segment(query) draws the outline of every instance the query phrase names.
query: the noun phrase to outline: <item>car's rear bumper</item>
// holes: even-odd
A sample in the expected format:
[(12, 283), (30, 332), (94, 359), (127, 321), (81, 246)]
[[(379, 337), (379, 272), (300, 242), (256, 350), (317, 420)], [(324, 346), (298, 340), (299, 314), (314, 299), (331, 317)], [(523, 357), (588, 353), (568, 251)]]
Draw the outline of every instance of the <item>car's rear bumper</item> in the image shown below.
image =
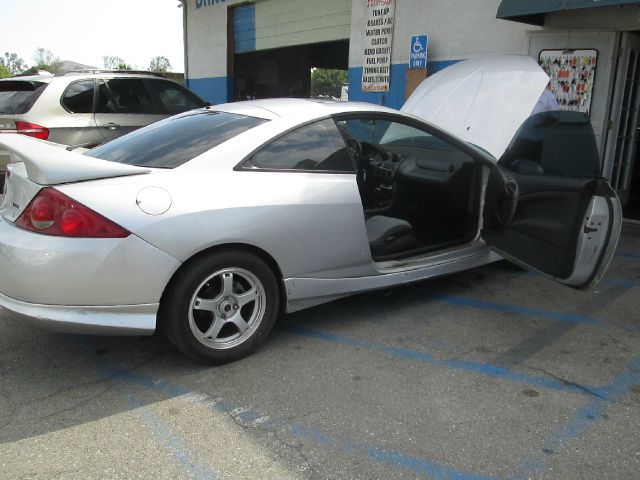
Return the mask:
[(162, 294), (170, 278), (180, 265), (179, 261), (133, 234), (125, 238), (72, 238), (42, 235), (18, 228), (4, 218), (0, 218), (0, 293), (17, 301), (41, 305), (83, 306), (91, 308), (95, 306), (143, 305), (159, 303)]
[(73, 306), (36, 304), (19, 301), (0, 293), (0, 317), (9, 320), (30, 320), (53, 330), (71, 333), (103, 335), (148, 335), (154, 332), (156, 325), (156, 315), (159, 304), (149, 304), (109, 306)]

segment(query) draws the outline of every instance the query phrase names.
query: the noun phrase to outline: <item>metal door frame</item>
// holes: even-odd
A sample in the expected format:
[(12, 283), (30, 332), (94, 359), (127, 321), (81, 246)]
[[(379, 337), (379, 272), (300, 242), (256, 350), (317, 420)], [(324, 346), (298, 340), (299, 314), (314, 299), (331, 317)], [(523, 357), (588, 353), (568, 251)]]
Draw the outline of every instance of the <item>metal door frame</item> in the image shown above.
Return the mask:
[(613, 98), (610, 113), (610, 129), (606, 145), (603, 175), (610, 180), (611, 185), (616, 191), (622, 204), (625, 205), (628, 199), (638, 140), (638, 128), (640, 124), (640, 35), (629, 32), (624, 32), (620, 42)]

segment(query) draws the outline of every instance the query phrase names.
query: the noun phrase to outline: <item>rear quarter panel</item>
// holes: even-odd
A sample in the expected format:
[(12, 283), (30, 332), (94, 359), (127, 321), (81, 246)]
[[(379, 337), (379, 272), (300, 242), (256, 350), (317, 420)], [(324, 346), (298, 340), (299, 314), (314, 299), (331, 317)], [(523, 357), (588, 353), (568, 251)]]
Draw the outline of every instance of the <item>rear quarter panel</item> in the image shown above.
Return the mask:
[[(336, 278), (376, 274), (368, 246), (363, 212), (354, 174), (345, 174), (216, 170), (194, 172), (178, 169), (159, 173), (65, 185), (59, 189), (128, 229), (143, 239), (182, 262), (210, 247), (229, 244), (246, 244), (262, 249), (274, 258), (285, 277)], [(160, 187), (171, 195), (171, 206), (165, 214), (155, 216), (144, 213), (136, 204), (137, 193), (146, 186)]]

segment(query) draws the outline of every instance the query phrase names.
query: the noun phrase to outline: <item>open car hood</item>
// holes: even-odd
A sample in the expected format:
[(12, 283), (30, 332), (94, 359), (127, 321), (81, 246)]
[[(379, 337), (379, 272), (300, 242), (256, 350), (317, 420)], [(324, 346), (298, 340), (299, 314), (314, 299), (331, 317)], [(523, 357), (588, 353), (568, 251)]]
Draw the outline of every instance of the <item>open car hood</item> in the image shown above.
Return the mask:
[(85, 156), (73, 151), (67, 151), (64, 146), (40, 140), (17, 134), (6, 134), (0, 137), (0, 150), (5, 149), (10, 152), (12, 162), (24, 162), (29, 180), (40, 185), (51, 185), (96, 179), (131, 175), (149, 172), (150, 170), (146, 168), (116, 163)]
[(497, 159), (502, 155), (520, 126), (529, 116), (549, 81), (549, 77), (536, 62), (533, 58), (525, 56), (501, 55), (476, 58), (459, 62), (429, 77), (421, 83), (405, 103), (401, 110), (421, 118), (489, 152)]

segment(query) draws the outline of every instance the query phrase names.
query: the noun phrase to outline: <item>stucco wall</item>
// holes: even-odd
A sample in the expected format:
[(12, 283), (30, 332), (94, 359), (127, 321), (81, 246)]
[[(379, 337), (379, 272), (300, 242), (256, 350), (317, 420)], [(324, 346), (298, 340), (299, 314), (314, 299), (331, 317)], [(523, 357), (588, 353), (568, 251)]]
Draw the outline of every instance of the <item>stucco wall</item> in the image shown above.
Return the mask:
[(409, 43), (412, 35), (427, 34), (429, 39), (428, 52), (428, 72), (433, 73), (457, 61), (485, 54), (499, 53), (528, 54), (528, 32), (537, 30), (540, 28), (514, 22), (495, 19), (500, 0), (396, 0), (392, 58), (391, 83), (389, 92), (385, 94), (365, 93), (361, 91), (362, 64), (363, 60), (366, 0), (353, 0), (352, 5), (349, 65), (349, 94), (351, 100), (361, 100), (379, 103), (398, 108), (404, 103), (406, 72), (409, 60)]
[(186, 0), (184, 9), (185, 41), (185, 85), (207, 100), (213, 103), (223, 103), (227, 101), (229, 89), (229, 80), (227, 76), (227, 8), (231, 5), (243, 3), (243, 0)]
[(640, 30), (640, 6), (636, 5), (623, 5), (625, 6), (605, 7), (601, 7), (596, 9), (574, 10), (547, 14), (545, 18), (545, 29), (597, 30), (626, 31), (631, 31)]
[(245, 0), (187, 0), (184, 12), (186, 54), (185, 69), (185, 84), (205, 99), (213, 103), (222, 103), (231, 99), (231, 81), (227, 69), (228, 36), (227, 32), (229, 7), (240, 4), (251, 5), (251, 25), (244, 25), (242, 51), (266, 50), (281, 47), (348, 39), (350, 31), (351, 0), (325, 0), (321, 2), (309, 0), (257, 0), (248, 4)]

